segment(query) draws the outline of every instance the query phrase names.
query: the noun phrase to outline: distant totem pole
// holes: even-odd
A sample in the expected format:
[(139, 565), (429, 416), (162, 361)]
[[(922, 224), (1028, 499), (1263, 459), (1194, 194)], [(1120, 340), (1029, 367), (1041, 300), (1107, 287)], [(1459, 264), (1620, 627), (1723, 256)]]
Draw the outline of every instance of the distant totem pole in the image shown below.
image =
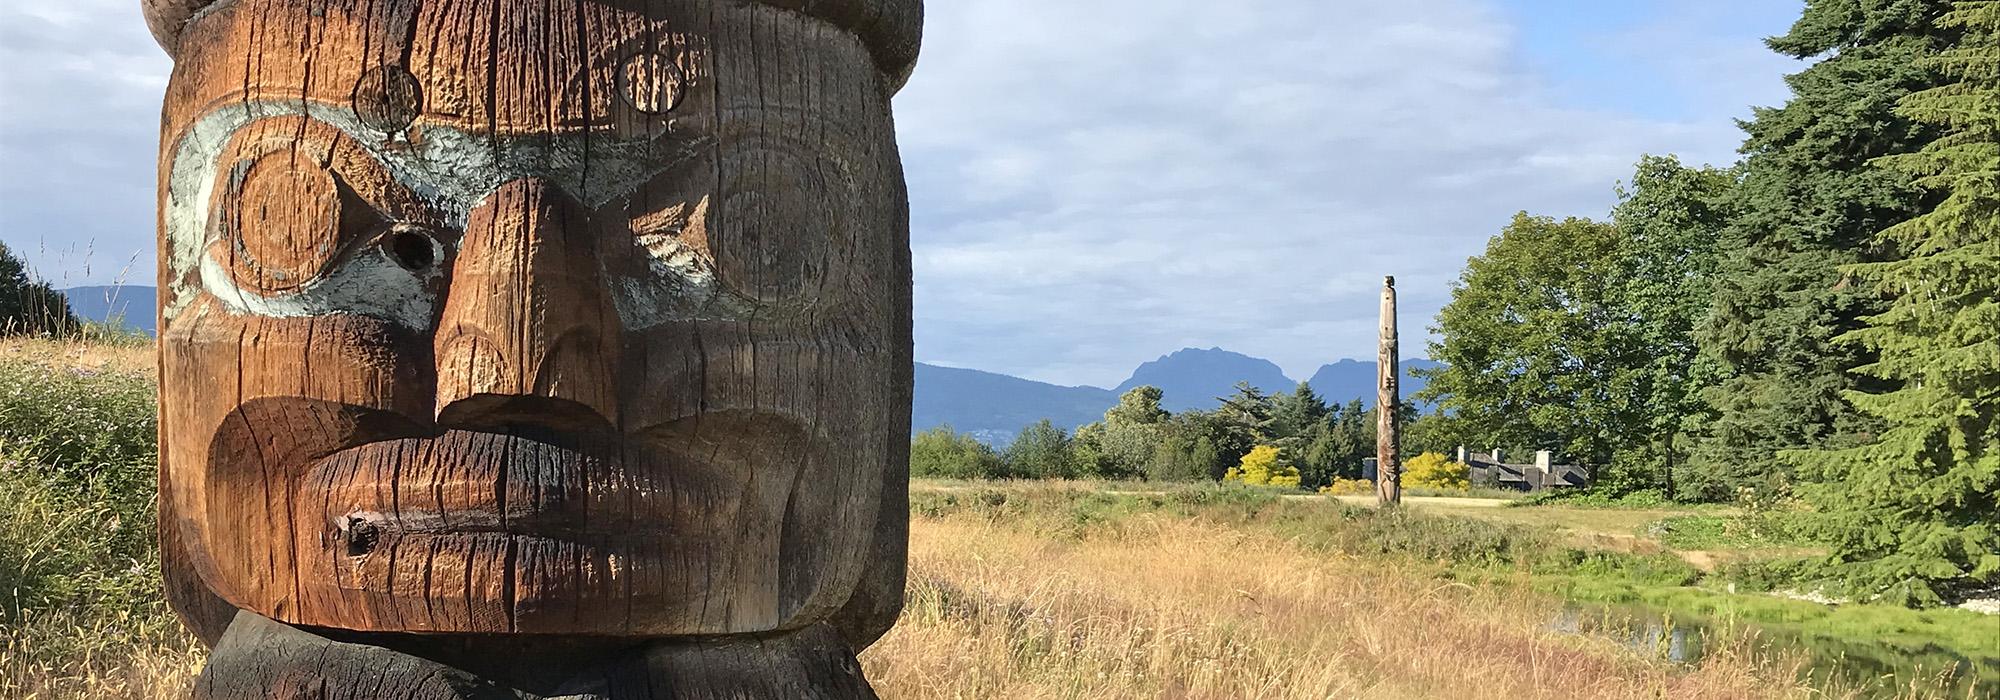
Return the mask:
[(216, 648), (194, 694), (201, 698), (872, 698), (855, 655), (886, 632), (900, 611), (905, 573), (912, 329), (907, 197), (889, 106), (917, 59), (922, 0), (141, 0), (155, 34), (177, 61), (165, 103), (161, 155), (161, 535), (168, 596), (189, 626)]
[(1402, 474), (1400, 428), (1400, 409), (1402, 402), (1400, 387), (1400, 347), (1397, 296), (1395, 277), (1385, 277), (1382, 294), (1379, 335), (1377, 417), (1377, 492), (1379, 504), (1383, 506), (1400, 506), (1402, 499)]

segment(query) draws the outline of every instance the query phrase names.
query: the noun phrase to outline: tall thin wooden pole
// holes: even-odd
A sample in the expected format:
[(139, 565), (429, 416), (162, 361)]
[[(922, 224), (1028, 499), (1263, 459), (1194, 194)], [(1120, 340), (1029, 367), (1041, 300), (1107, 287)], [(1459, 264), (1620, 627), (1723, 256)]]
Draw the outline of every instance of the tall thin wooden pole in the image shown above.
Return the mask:
[(1386, 507), (1399, 505), (1402, 497), (1399, 430), (1400, 384), (1399, 335), (1395, 278), (1385, 277), (1381, 308), (1377, 408), (1378, 426), (1377, 456), (1378, 460), (1377, 479), (1378, 503)]

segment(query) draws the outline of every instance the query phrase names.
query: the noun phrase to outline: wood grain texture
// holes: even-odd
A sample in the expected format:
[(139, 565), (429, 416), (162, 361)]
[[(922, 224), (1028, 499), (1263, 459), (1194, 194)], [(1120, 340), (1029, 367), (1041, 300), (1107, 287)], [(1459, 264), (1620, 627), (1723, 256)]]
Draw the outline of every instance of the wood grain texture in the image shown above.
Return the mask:
[[(863, 40), (883, 73), (899, 88), (907, 79), (917, 62), (921, 41), (924, 12), (922, 0), (756, 0), (776, 7), (801, 13), (855, 34)], [(141, 0), (143, 13), (157, 41), (171, 53), (176, 53), (187, 25), (197, 14), (223, 0)]]
[[(285, 629), (370, 635), (369, 644), (430, 660), (451, 638), (513, 654), (706, 642), (650, 660), (653, 676), (693, 688), (737, 650), (770, 647), (762, 660), (835, 648), (848, 659), (887, 630), (901, 609), (907, 532), (907, 441), (911, 385), (911, 284), (907, 200), (888, 102), (913, 64), (922, 5), (915, 0), (778, 1), (698, 0), (148, 0), (146, 14), (177, 59), (163, 115), (161, 204), (162, 542), (169, 596), (191, 627), (219, 648), (209, 695), (221, 698), (312, 669), (258, 650), (294, 643)], [(416, 697), (447, 697), (420, 663), (395, 662)], [(721, 697), (711, 692), (617, 697)]]

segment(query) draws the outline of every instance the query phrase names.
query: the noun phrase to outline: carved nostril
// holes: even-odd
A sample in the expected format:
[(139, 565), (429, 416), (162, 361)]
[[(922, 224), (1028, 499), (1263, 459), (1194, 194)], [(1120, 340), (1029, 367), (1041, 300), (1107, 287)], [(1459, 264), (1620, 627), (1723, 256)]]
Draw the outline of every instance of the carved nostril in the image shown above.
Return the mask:
[(389, 258), (403, 268), (412, 272), (421, 272), (429, 269), (437, 263), (437, 246), (434, 239), (424, 233), (406, 228), (398, 228), (385, 235), (382, 246)]

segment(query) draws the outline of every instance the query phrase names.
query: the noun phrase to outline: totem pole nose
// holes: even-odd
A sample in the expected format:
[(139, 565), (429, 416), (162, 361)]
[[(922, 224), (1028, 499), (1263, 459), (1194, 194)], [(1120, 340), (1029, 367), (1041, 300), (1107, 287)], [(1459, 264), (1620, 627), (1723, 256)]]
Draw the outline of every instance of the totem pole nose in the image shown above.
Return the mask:
[(615, 383), (620, 326), (603, 282), (603, 274), (583, 205), (555, 184), (540, 178), (526, 178), (503, 185), (471, 214), (453, 266), (451, 286), (435, 340), (437, 371), (436, 417), (441, 425), (479, 429), (526, 425), (556, 428), (601, 428), (618, 423)]

